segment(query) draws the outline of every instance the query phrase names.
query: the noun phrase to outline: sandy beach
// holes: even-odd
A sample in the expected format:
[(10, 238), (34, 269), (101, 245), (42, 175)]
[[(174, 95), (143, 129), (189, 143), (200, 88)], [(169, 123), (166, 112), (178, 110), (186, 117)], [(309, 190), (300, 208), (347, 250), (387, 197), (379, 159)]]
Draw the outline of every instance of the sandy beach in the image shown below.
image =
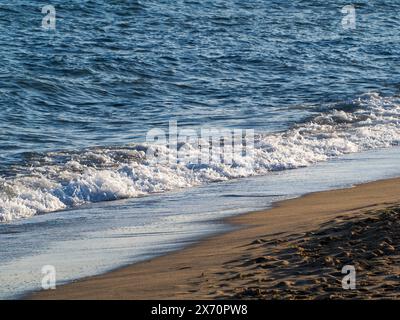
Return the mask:
[[(352, 188), (308, 194), (303, 197), (276, 203), (273, 209), (250, 213), (228, 219), (227, 223), (237, 226), (234, 231), (211, 237), (182, 250), (144, 262), (125, 267), (105, 274), (77, 281), (50, 291), (44, 291), (33, 294), (27, 299), (316, 299), (362, 299), (399, 298), (400, 264), (399, 248), (400, 242), (400, 179), (391, 179), (359, 185)], [(342, 269), (343, 265), (353, 265), (356, 271), (356, 290), (346, 290), (342, 288)]]

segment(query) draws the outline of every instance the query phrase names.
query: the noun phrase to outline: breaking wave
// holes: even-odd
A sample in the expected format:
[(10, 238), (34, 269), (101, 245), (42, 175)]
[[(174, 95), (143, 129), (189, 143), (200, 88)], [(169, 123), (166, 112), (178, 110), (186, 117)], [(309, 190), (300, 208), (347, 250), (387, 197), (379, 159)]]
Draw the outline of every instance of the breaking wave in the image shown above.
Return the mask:
[(302, 167), (343, 155), (378, 148), (384, 148), (398, 145), (400, 140), (400, 102), (398, 97), (385, 98), (375, 94), (368, 94), (349, 102), (329, 106), (323, 111), (286, 131), (270, 134), (257, 134), (255, 138), (254, 161), (244, 161), (230, 165), (219, 163), (197, 166), (187, 163), (172, 165), (151, 162), (146, 157), (146, 150), (151, 146), (144, 144), (136, 144), (123, 147), (103, 148), (94, 148), (77, 152), (56, 152), (44, 154), (30, 154), (28, 164), (10, 169), (14, 173), (0, 178), (0, 221), (10, 221), (15, 219), (31, 217), (36, 214), (52, 212), (89, 203), (134, 197), (232, 179), (267, 174), (268, 172)]

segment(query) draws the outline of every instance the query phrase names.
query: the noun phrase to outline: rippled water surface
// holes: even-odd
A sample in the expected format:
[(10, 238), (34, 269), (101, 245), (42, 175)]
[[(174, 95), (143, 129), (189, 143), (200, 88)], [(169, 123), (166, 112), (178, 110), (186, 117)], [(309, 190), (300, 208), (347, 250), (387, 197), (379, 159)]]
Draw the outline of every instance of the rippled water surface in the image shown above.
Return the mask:
[(349, 31), (341, 27), (343, 1), (236, 1), (232, 0), (200, 1), (100, 1), (51, 1), (57, 11), (56, 32), (46, 32), (41, 29), (42, 16), (38, 1), (20, 1), (0, 5), (0, 43), (1, 47), (0, 86), (1, 155), (3, 165), (9, 157), (24, 152), (84, 147), (92, 145), (119, 144), (143, 138), (143, 132), (155, 126), (165, 126), (167, 118), (174, 117), (183, 125), (195, 126), (210, 122), (216, 125), (242, 127), (253, 127), (267, 131), (285, 128), (303, 116), (327, 103), (353, 99), (368, 91), (376, 91), (390, 95), (398, 93), (399, 77), (400, 26), (398, 16), (400, 5), (398, 1), (359, 1), (357, 7), (357, 29)]
[[(399, 175), (400, 133), (400, 21), (400, 2), (396, 0), (356, 1), (356, 29), (344, 29), (342, 8), (348, 1), (206, 0), (70, 0), (66, 1), (0, 0), (0, 298), (13, 298), (39, 288), (43, 265), (52, 265), (57, 269), (58, 284), (96, 274), (178, 249), (206, 235), (226, 229), (217, 219), (267, 207), (275, 201), (295, 197), (308, 192), (331, 189)], [(179, 129), (198, 129), (202, 126), (255, 129), (254, 151), (252, 157), (231, 163), (215, 162), (199, 164), (195, 162), (153, 163), (145, 156), (150, 147), (145, 140), (148, 130), (156, 128), (167, 129), (170, 120), (178, 121)], [(43, 30), (41, 5), (52, 4), (56, 10), (56, 31)], [(182, 143), (194, 160), (197, 156), (196, 143)], [(166, 146), (157, 151), (165, 156), (170, 150)]]
[[(288, 1), (260, 0), (168, 1), (164, 0), (116, 1), (50, 1), (56, 8), (56, 31), (46, 31), (41, 28), (42, 13), (38, 1), (19, 1), (0, 5), (0, 217), (6, 220), (65, 208), (76, 204), (129, 197), (207, 182), (264, 173), (273, 169), (295, 168), (346, 153), (396, 145), (400, 137), (399, 102), (400, 3), (396, 1), (358, 1), (356, 5), (356, 28), (345, 30), (342, 25), (344, 1)], [(257, 168), (232, 171), (228, 168), (207, 168), (207, 172), (200, 171), (191, 176), (186, 167), (173, 172), (168, 168), (144, 168), (130, 159), (140, 157), (139, 148), (126, 150), (127, 144), (144, 142), (147, 130), (157, 127), (166, 128), (170, 119), (177, 120), (180, 126), (194, 128), (207, 124), (218, 127), (253, 128), (259, 135)], [(155, 177), (155, 171), (164, 173)]]

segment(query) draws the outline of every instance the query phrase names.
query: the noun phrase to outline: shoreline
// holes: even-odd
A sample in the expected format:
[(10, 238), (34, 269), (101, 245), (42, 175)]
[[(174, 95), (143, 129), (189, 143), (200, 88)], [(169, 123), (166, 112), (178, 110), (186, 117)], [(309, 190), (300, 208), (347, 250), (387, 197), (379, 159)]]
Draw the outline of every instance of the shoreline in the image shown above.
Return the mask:
[[(60, 286), (55, 290), (34, 292), (23, 297), (23, 299), (136, 299), (140, 300), (155, 299), (214, 299), (238, 297), (243, 298), (256, 297), (262, 288), (266, 287), (265, 283), (269, 283), (278, 288), (275, 292), (278, 296), (280, 291), (284, 292), (287, 288), (278, 289), (291, 283), (283, 278), (276, 277), (276, 271), (285, 269), (279, 263), (290, 263), (284, 256), (277, 256), (276, 244), (288, 242), (294, 235), (301, 238), (320, 229), (324, 223), (332, 224), (334, 220), (353, 218), (372, 210), (383, 209), (399, 203), (400, 185), (400, 177), (356, 185), (350, 188), (311, 193), (295, 198), (274, 203), (270, 209), (247, 213), (222, 220), (236, 229), (229, 231), (208, 237), (180, 250), (145, 261), (126, 266), (100, 275), (82, 279)], [(251, 260), (255, 253), (259, 263), (275, 261), (273, 266), (261, 265), (271, 270), (255, 272), (260, 266), (250, 266), (245, 264)], [(272, 256), (260, 255), (260, 246), (266, 246), (274, 252)], [(302, 274), (288, 276), (307, 282)], [(248, 295), (240, 295), (244, 288)], [(266, 298), (274, 297), (267, 293)]]

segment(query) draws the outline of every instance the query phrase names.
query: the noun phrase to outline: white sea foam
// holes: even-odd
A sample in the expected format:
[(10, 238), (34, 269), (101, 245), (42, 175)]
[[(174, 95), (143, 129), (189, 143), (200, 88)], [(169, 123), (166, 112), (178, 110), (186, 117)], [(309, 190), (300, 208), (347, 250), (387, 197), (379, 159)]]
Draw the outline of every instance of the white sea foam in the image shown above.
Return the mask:
[[(175, 165), (162, 164), (147, 161), (145, 151), (150, 146), (143, 144), (120, 148), (101, 148), (88, 150), (77, 153), (49, 153), (36, 164), (19, 171), (23, 173), (6, 178), (0, 178), (0, 221), (10, 221), (14, 219), (29, 217), (36, 214), (56, 211), (88, 203), (134, 197), (181, 188), (237, 178), (266, 174), (271, 171), (291, 169), (309, 165), (345, 154), (377, 148), (382, 148), (398, 145), (400, 140), (400, 104), (398, 98), (384, 98), (374, 94), (369, 94), (351, 102), (334, 105), (310, 119), (284, 132), (256, 136), (253, 161), (242, 160), (231, 165), (216, 163), (197, 165), (179, 163)], [(160, 149), (161, 153), (169, 150)]]

